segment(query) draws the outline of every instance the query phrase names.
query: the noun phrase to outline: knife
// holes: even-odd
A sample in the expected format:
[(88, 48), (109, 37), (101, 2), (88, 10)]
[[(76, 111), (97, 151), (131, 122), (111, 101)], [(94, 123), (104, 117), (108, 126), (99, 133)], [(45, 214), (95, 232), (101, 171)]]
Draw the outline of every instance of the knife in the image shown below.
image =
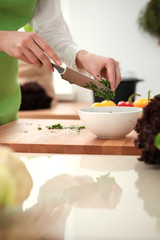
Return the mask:
[(66, 66), (59, 66), (51, 62), (52, 66), (59, 72), (62, 78), (63, 79), (73, 84), (75, 84), (82, 87), (93, 90), (91, 87), (91, 86), (96, 85), (97, 89), (95, 90), (102, 90), (106, 92), (112, 92), (112, 90), (106, 86), (102, 84), (98, 81), (91, 78)]

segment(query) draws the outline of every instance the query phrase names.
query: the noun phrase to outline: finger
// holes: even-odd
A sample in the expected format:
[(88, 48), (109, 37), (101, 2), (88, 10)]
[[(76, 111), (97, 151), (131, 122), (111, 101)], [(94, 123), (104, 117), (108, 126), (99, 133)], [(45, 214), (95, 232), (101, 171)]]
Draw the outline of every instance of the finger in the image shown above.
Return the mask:
[(37, 67), (39, 68), (42, 67), (42, 64), (37, 57), (29, 48), (25, 48), (23, 51), (23, 53), (28, 60), (29, 58), (29, 61)]
[(29, 64), (32, 64), (32, 62), (30, 62), (28, 58), (23, 54), (22, 55), (19, 59)]
[(53, 72), (53, 68), (51, 63), (49, 59), (42, 49), (37, 45), (37, 43), (32, 40), (31, 40), (28, 45), (29, 48), (40, 61), (46, 68), (49, 72)]
[(120, 71), (119, 64), (118, 62), (115, 63), (116, 75), (116, 89), (121, 81), (121, 75)]
[(41, 225), (41, 227), (38, 231), (38, 237), (41, 237), (47, 234), (50, 228), (53, 227), (53, 226), (58, 219), (62, 214), (64, 211), (64, 206), (60, 206), (62, 207), (57, 208), (53, 215), (50, 217), (51, 218), (47, 220), (45, 224), (43, 224), (43, 228)]
[(37, 221), (39, 219), (40, 213), (41, 215), (44, 208), (44, 203), (42, 202), (43, 203), (38, 203), (34, 205), (30, 208), (25, 211), (26, 216), (34, 221)]
[(98, 81), (102, 80), (102, 78), (100, 72), (96, 72), (98, 73), (95, 73), (93, 77), (94, 77), (94, 79)]
[(40, 209), (42, 210), (39, 212), (39, 216), (36, 222), (37, 229), (40, 229), (44, 224), (44, 222), (47, 218), (47, 222), (50, 217), (52, 213), (55, 209), (55, 205), (56, 201), (57, 200), (53, 199), (52, 200), (49, 204), (43, 203), (45, 202), (39, 203), (41, 206), (41, 207), (43, 206), (43, 208)]
[(107, 71), (106, 67), (103, 67), (101, 71), (101, 75), (103, 79), (104, 78), (108, 80)]
[(105, 66), (107, 70), (107, 78), (109, 82), (110, 80), (111, 85), (111, 89), (114, 91), (116, 88), (116, 72), (115, 65), (114, 61), (110, 60), (106, 63), (106, 64)]
[(36, 34), (37, 35), (34, 35), (33, 39), (40, 48), (46, 53), (47, 53), (47, 54), (53, 61), (54, 62), (58, 65), (61, 65), (61, 61), (57, 55), (49, 45), (41, 38)]
[(100, 81), (102, 79), (100, 69), (94, 69), (96, 68), (92, 69), (92, 67), (89, 73), (93, 76), (93, 77), (95, 80)]

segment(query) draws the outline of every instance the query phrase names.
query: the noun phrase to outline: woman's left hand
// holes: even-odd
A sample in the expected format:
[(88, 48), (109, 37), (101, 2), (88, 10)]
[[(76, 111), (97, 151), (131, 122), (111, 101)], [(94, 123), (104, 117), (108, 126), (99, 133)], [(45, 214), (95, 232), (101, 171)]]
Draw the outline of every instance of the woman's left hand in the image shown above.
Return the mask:
[(107, 79), (111, 84), (111, 89), (114, 90), (116, 89), (121, 81), (121, 75), (119, 67), (119, 63), (112, 58), (109, 58), (105, 57), (90, 53), (84, 50), (81, 50), (77, 53), (76, 58), (76, 62), (77, 66), (79, 69), (83, 69), (85, 70), (93, 76), (95, 80), (99, 81), (100, 80), (103, 78)]

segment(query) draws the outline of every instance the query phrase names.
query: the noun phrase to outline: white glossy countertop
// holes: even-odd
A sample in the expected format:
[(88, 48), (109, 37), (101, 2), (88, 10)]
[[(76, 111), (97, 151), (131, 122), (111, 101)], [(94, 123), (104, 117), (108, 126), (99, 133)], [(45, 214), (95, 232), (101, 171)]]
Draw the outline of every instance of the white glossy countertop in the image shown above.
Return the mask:
[[(115, 156), (93, 155), (37, 155), (39, 154), (31, 155), (20, 154), (22, 162), (24, 161), (33, 179), (33, 187), (29, 198), (25, 201), (23, 206), (24, 210), (32, 213), (39, 229), (40, 235), (48, 239), (81, 240), (151, 240), (160, 239), (160, 168), (147, 165), (138, 161), (136, 156)], [(64, 207), (56, 208), (56, 203)]]

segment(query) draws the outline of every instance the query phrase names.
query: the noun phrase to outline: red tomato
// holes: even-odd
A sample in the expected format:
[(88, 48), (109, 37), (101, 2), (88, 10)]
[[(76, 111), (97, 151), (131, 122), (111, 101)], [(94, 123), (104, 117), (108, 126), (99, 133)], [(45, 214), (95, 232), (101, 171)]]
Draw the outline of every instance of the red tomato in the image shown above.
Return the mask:
[(127, 101), (128, 102), (122, 101), (120, 101), (120, 103), (119, 101), (117, 105), (120, 106), (133, 107), (133, 104)]
[(133, 107), (133, 103), (127, 102), (126, 101), (126, 106), (131, 107)]
[(125, 106), (126, 104), (126, 102), (124, 101), (120, 101), (120, 103), (119, 101), (117, 105), (120, 106)]

